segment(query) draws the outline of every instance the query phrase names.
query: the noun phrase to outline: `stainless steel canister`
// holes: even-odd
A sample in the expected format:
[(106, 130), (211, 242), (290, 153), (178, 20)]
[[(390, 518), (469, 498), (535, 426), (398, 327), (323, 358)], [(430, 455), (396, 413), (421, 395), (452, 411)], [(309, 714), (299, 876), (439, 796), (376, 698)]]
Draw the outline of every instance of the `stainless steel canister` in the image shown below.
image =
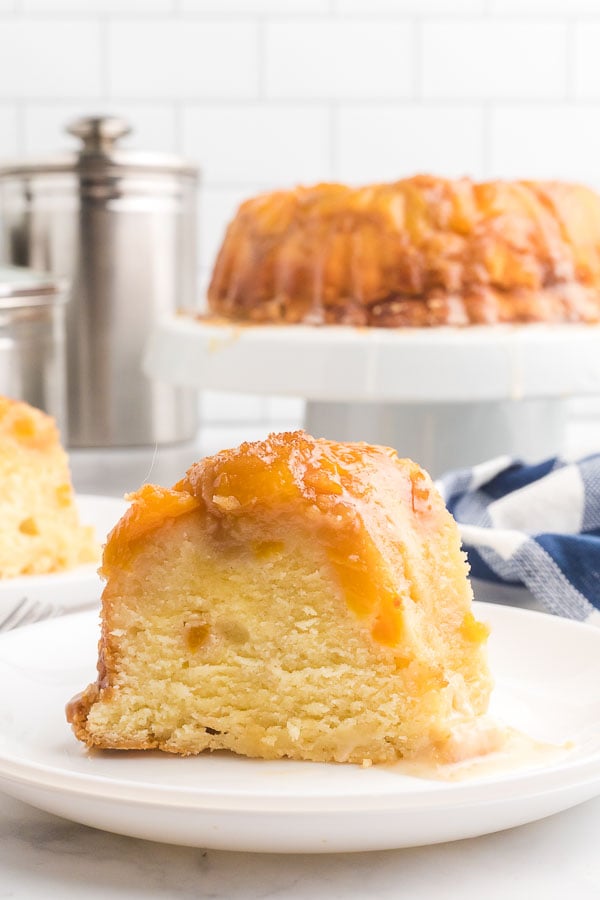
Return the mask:
[(0, 272), (0, 394), (29, 403), (52, 414), (62, 431), (65, 424), (65, 323), (64, 319), (67, 284), (42, 273), (15, 267), (1, 267)]
[(113, 117), (92, 117), (75, 121), (67, 130), (82, 140), (81, 152), (48, 161), (0, 167), (0, 260), (40, 268), (68, 277), (72, 285), (67, 322), (68, 443), (72, 446), (99, 447), (178, 442), (193, 438), (197, 427), (197, 403), (194, 391), (175, 388), (150, 380), (140, 369), (146, 340), (156, 317), (196, 305), (196, 219), (197, 169), (177, 157), (120, 150), (116, 141), (131, 130), (126, 122)]

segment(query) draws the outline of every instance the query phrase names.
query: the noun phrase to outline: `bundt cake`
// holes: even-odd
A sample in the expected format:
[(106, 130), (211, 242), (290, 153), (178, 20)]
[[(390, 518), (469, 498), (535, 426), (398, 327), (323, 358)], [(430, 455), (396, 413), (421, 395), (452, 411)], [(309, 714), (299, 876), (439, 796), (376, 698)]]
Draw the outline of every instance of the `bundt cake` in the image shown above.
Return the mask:
[(462, 754), (455, 735), (484, 719), (491, 683), (485, 656), (486, 627), (473, 617), (466, 565), (456, 525), (426, 472), (384, 447), (336, 443), (299, 432), (276, 435), (202, 460), (172, 490), (145, 484), (132, 498), (130, 508), (109, 536), (103, 559), (104, 590), (97, 681), (70, 702), (66, 713), (77, 737), (91, 747), (119, 749), (159, 749), (185, 755), (211, 750), (228, 750), (251, 757), (379, 763), (431, 751), (444, 760)]
[(81, 525), (73, 494), (67, 456), (61, 445), (57, 427), (49, 416), (25, 403), (0, 397), (0, 578), (55, 572), (98, 560), (99, 551), (92, 528)]
[(596, 322), (600, 320), (600, 197), (587, 187), (556, 182), (519, 181), (475, 183), (466, 178), (456, 180), (419, 176), (391, 183), (357, 188), (332, 183), (261, 195), (244, 202), (228, 228), (214, 268), (208, 294), (211, 314), (230, 319), (258, 323), (344, 324), (389, 327), (518, 322)]

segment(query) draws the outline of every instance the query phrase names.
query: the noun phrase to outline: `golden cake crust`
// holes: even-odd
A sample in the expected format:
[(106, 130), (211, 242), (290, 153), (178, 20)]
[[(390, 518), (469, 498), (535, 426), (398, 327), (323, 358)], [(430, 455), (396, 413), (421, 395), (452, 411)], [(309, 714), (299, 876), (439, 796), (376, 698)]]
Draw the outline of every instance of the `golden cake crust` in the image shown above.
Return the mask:
[[(403, 505), (412, 511), (415, 524), (424, 530), (454, 525), (428, 475), (413, 461), (399, 458), (392, 448), (362, 444), (348, 444), (313, 438), (301, 431), (271, 435), (264, 441), (248, 443), (205, 459), (191, 467), (185, 477), (170, 490), (147, 485), (131, 497), (133, 504), (109, 536), (104, 552), (102, 574), (109, 579), (114, 567), (121, 567), (147, 533), (165, 522), (195, 510), (203, 516), (206, 526), (223, 544), (229, 539), (223, 528), (231, 529), (236, 519), (253, 518), (264, 524), (284, 518), (288, 527), (296, 521), (300, 526), (314, 531), (315, 538), (328, 547), (349, 605), (362, 616), (371, 616), (373, 638), (389, 645), (396, 643), (402, 627), (402, 616), (395, 584), (389, 583), (389, 572), (396, 571), (401, 551), (394, 536), (390, 537), (389, 509)], [(360, 550), (360, 559), (353, 562), (348, 558)]]
[(2, 396), (0, 396), (0, 440), (9, 441), (24, 448), (34, 448), (41, 451), (47, 451), (55, 447), (59, 442), (59, 434), (54, 420), (42, 411), (26, 403)]
[(353, 188), (338, 184), (324, 184), (257, 196), (243, 203), (228, 228), (214, 268), (208, 294), (211, 313), (233, 320), (260, 323), (348, 324), (385, 327), (486, 324), (509, 322), (597, 322), (600, 318), (600, 197), (587, 187), (557, 182), (499, 181), (476, 183), (466, 178), (451, 180), (422, 175), (392, 183)]

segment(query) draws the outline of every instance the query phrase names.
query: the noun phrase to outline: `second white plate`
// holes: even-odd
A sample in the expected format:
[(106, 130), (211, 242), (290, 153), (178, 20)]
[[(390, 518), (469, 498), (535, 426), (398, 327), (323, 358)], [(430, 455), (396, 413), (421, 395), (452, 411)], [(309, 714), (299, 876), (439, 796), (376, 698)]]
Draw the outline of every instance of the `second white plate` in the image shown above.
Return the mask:
[[(71, 570), (49, 574), (18, 577), (0, 581), (0, 631), (9, 630), (27, 622), (38, 621), (88, 606), (98, 601), (102, 588), (102, 583), (97, 573), (99, 562), (79, 566)], [(99, 544), (103, 544), (109, 532), (127, 508), (127, 502), (118, 498), (89, 495), (78, 495), (76, 499), (82, 523), (94, 527)]]
[(396, 768), (254, 760), (223, 753), (184, 759), (158, 753), (88, 753), (73, 737), (63, 715), (65, 702), (93, 678), (98, 634), (97, 615), (91, 611), (0, 634), (0, 683), (11, 687), (0, 694), (0, 789), (39, 808), (94, 827), (143, 838), (198, 847), (273, 852), (336, 852), (399, 848), (471, 837), (523, 824), (573, 806), (600, 793), (600, 629), (543, 614), (477, 603), (477, 615), (491, 623), (490, 662), (496, 678), (492, 714), (535, 738), (557, 744), (572, 741), (572, 748), (556, 762), (540, 759), (505, 772), (488, 772), (458, 783), (413, 778)]

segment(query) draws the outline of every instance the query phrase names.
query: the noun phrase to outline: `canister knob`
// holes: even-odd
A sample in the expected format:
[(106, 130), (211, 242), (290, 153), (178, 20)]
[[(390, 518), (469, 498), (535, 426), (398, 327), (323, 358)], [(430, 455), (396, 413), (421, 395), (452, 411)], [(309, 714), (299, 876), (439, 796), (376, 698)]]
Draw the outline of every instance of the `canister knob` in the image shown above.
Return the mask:
[(78, 119), (67, 126), (67, 132), (83, 140), (83, 147), (80, 154), (86, 156), (109, 155), (113, 152), (116, 141), (131, 132), (131, 128), (128, 122), (120, 118), (111, 116), (91, 116)]

